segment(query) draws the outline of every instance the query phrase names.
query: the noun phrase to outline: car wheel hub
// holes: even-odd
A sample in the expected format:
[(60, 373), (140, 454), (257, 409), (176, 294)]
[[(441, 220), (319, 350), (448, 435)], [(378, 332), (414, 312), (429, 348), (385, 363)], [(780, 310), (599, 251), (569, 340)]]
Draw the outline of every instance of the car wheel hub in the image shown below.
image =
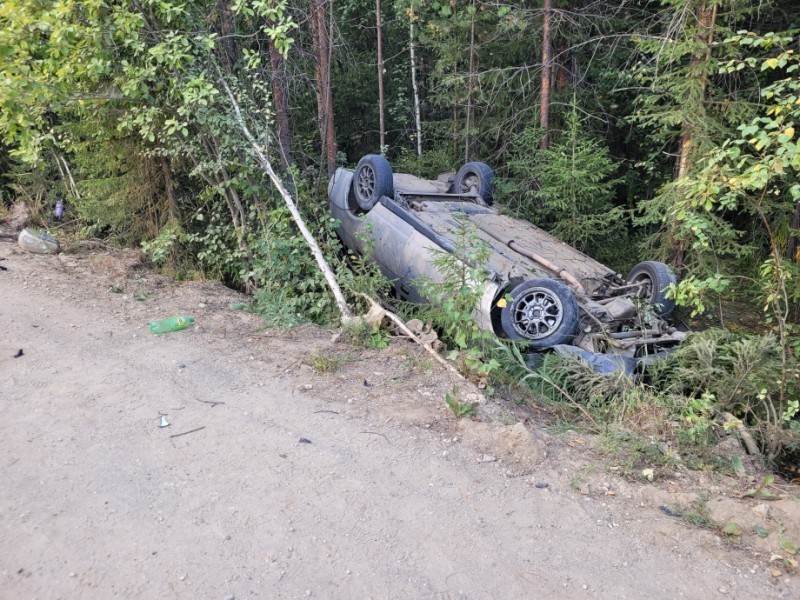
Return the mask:
[(363, 166), (358, 175), (357, 187), (359, 195), (362, 199), (367, 199), (371, 197), (375, 189), (376, 183), (376, 176), (374, 171), (367, 166)]
[(464, 193), (469, 193), (478, 188), (479, 184), (479, 179), (475, 176), (470, 176), (463, 180), (461, 192)]
[(563, 308), (560, 300), (554, 295), (540, 289), (533, 289), (518, 299), (514, 306), (514, 325), (518, 332), (526, 338), (535, 340), (544, 338), (552, 334), (561, 323), (563, 318)]
[(646, 275), (641, 275), (631, 282), (639, 286), (639, 290), (637, 294), (638, 297), (648, 299), (652, 297), (653, 293), (653, 284), (651, 279)]

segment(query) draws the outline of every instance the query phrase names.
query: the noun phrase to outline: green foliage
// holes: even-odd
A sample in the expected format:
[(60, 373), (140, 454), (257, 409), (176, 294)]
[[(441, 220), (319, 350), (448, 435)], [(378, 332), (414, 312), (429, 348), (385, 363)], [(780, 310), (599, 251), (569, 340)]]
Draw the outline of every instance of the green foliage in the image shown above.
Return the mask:
[(613, 205), (612, 200), (617, 180), (613, 179), (616, 168), (606, 148), (590, 135), (574, 104), (571, 112), (566, 115), (566, 129), (545, 151), (537, 150), (540, 134), (538, 128), (528, 127), (515, 140), (508, 165), (512, 178), (505, 188), (507, 196), (514, 197), (514, 208), (519, 215), (539, 225), (569, 244), (598, 258), (614, 257), (614, 249), (620, 249), (619, 239), (625, 235), (625, 219), (622, 209)]
[(698, 396), (689, 396), (679, 409), (679, 414), (685, 426), (680, 432), (681, 436), (693, 445), (708, 443), (712, 440), (710, 434), (712, 429), (716, 400), (715, 395), (706, 389)]
[(774, 483), (775, 477), (773, 474), (769, 474), (764, 476), (756, 487), (752, 488), (745, 492), (744, 496), (755, 499), (764, 499), (771, 500), (776, 499), (775, 495), (765, 490)]
[(59, 197), (63, 197), (65, 190), (63, 185), (53, 184), (53, 180), (58, 177), (54, 165), (42, 162), (36, 165), (22, 165), (16, 162), (5, 176), (8, 182), (8, 188), (17, 201), (24, 202), (31, 212), (33, 221), (39, 221), (48, 217), (51, 209)]
[[(358, 234), (364, 250), (362, 255), (347, 250), (345, 264), (339, 265), (339, 281), (341, 286), (358, 301), (363, 300), (363, 294), (372, 298), (380, 298), (385, 296), (389, 289), (390, 283), (382, 272), (378, 264), (373, 258), (375, 240), (373, 236), (371, 223), (365, 223), (363, 230)], [(338, 242), (332, 244), (334, 250), (338, 248)], [(331, 226), (338, 225), (333, 221), (329, 221)]]
[(699, 494), (696, 500), (689, 506), (685, 508), (678, 506), (678, 512), (687, 523), (696, 527), (708, 529), (716, 529), (718, 525), (711, 516), (708, 506), (708, 496), (705, 494)]
[(469, 221), (467, 215), (455, 215), (459, 222), (454, 252), (438, 251), (432, 259), (433, 265), (440, 274), (439, 281), (425, 280), (416, 282), (422, 296), (431, 300), (431, 304), (424, 306), (421, 310), (422, 317), (442, 328), (442, 336), (459, 351), (467, 350), (476, 340), (482, 339), (482, 334), (475, 321), (473, 314), (483, 293), (486, 276), (485, 266), (491, 251), (489, 247), (481, 241), (474, 226)]
[(416, 282), (422, 296), (430, 299), (431, 303), (416, 308), (415, 312), (424, 321), (433, 323), (440, 330), (440, 337), (453, 348), (448, 357), (459, 363), (464, 370), (476, 377), (481, 385), (486, 385), (487, 378), (501, 366), (493, 355), (500, 343), (492, 334), (481, 330), (475, 319), (475, 311), (483, 294), (486, 281), (486, 266), (490, 251), (489, 247), (480, 240), (474, 227), (465, 215), (456, 215), (459, 222), (454, 253), (442, 251), (431, 259), (439, 274), (438, 280), (424, 280)]
[(648, 91), (636, 97), (638, 109), (630, 118), (643, 128), (646, 135), (650, 135), (672, 148), (681, 136), (691, 137), (691, 144), (680, 149), (688, 156), (681, 157), (691, 170), (698, 159), (724, 137), (726, 133), (746, 109), (744, 104), (730, 103), (728, 82), (713, 79), (720, 60), (726, 58), (726, 47), (714, 45), (719, 36), (724, 37), (736, 20), (745, 18), (748, 13), (748, 0), (717, 0), (713, 4), (703, 0), (661, 0), (666, 9), (660, 13), (660, 35), (634, 36), (645, 57), (651, 60), (641, 60), (633, 72), (633, 80)]
[[(168, 219), (162, 179), (155, 160), (140, 153), (141, 148), (136, 139), (132, 137), (113, 136), (103, 139), (76, 129), (72, 131), (73, 139), (71, 157), (74, 169), (79, 178), (77, 185), (78, 196), (74, 196), (69, 200), (83, 228), (83, 234), (87, 236), (101, 236), (114, 239), (123, 244), (135, 244), (156, 234), (158, 230)], [(84, 134), (86, 139), (75, 139)]]
[(744, 422), (758, 434), (768, 456), (774, 459), (786, 444), (795, 443), (791, 429), (782, 417), (790, 407), (786, 399), (800, 393), (800, 368), (795, 365), (783, 371), (782, 350), (772, 335), (754, 336), (733, 334), (724, 330), (713, 329), (694, 334), (670, 356), (655, 385), (690, 399), (709, 394), (715, 411), (730, 413)]
[(378, 325), (372, 326), (360, 320), (356, 320), (346, 324), (344, 331), (346, 339), (352, 344), (366, 348), (373, 349), (384, 349), (389, 346), (390, 338), (389, 334)]
[(554, 354), (544, 355), (542, 364), (539, 369), (526, 377), (526, 381), (547, 400), (582, 415), (599, 431), (603, 428), (600, 424), (619, 425), (634, 417), (642, 407), (649, 404), (652, 398), (647, 388), (638, 384), (634, 379), (621, 371), (610, 374), (598, 373), (578, 357), (561, 356)]
[(393, 167), (396, 172), (409, 173), (422, 178), (436, 180), (440, 174), (455, 172), (454, 166), (460, 162), (445, 148), (438, 148), (424, 152), (422, 156), (418, 156), (413, 152), (406, 150), (402, 151), (398, 157), (393, 161)]
[(681, 280), (677, 285), (668, 290), (667, 297), (675, 300), (678, 305), (685, 306), (690, 308), (692, 317), (705, 313), (709, 295), (718, 295), (724, 292), (730, 286), (730, 281), (718, 273), (710, 277), (704, 279), (700, 279), (694, 275), (690, 275)]
[[(738, 135), (731, 137), (698, 163), (699, 167), (692, 175), (676, 183), (683, 194), (667, 211), (668, 218), (683, 239), (690, 242), (694, 260), (705, 255), (710, 263), (718, 262), (718, 255), (744, 254), (744, 248), (731, 245), (738, 235), (727, 215), (736, 214), (745, 216), (759, 227), (766, 245), (757, 272), (752, 274), (764, 309), (765, 322), (775, 335), (773, 361), (769, 368), (771, 381), (760, 402), (765, 407), (755, 413), (760, 429), (770, 428), (771, 432), (762, 432), (768, 440), (768, 454), (772, 457), (786, 442), (779, 440), (785, 431), (780, 416), (790, 407), (788, 399), (797, 393), (797, 368), (793, 359), (798, 343), (798, 332), (790, 316), (800, 297), (797, 281), (798, 270), (793, 249), (798, 247), (798, 233), (789, 227), (790, 220), (800, 213), (800, 183), (797, 178), (800, 160), (794, 127), (800, 120), (800, 107), (797, 103), (800, 84), (796, 74), (800, 64), (800, 57), (785, 46), (792, 40), (788, 37), (771, 34), (760, 36), (747, 32), (742, 32), (725, 41), (726, 45), (758, 49), (768, 55), (730, 59), (720, 70), (727, 74), (749, 69), (771, 74), (771, 82), (762, 88), (761, 95), (764, 101), (756, 116), (738, 127)], [(728, 281), (718, 275), (710, 280), (693, 274), (673, 292), (680, 303), (692, 305), (693, 313), (703, 312), (703, 293), (714, 287), (719, 291)], [(752, 410), (748, 405), (740, 408), (748, 415)]]
[(110, 24), (106, 19), (105, 3), (100, 0), (68, 0), (52, 3), (29, 0), (9, 0), (0, 5), (0, 76), (4, 82), (0, 94), (0, 135), (13, 146), (11, 153), (27, 162), (36, 162), (44, 149), (58, 143), (52, 128), (51, 109), (57, 106), (63, 111), (82, 111), (83, 95), (103, 79), (112, 66), (104, 41), (103, 23)]
[(294, 227), (287, 208), (281, 206), (260, 216), (263, 225), (248, 237), (247, 248), (252, 255), (241, 273), (242, 280), (252, 280), (257, 288), (255, 295), (256, 311), (264, 315), (268, 322), (283, 326), (292, 325), (309, 321), (322, 324), (334, 323), (338, 312), (322, 275), (299, 234)]
[(540, 369), (525, 378), (545, 399), (587, 421), (599, 431), (609, 427), (638, 427), (642, 433), (677, 442), (679, 451), (690, 456), (685, 460), (708, 459), (710, 449), (720, 440), (741, 425), (753, 432), (768, 461), (774, 461), (800, 444), (800, 429), (794, 421), (798, 410), (796, 404), (785, 399), (796, 397), (800, 392), (800, 368), (793, 366), (786, 375), (790, 381), (786, 394), (780, 392), (787, 384), (783, 380), (781, 352), (774, 336), (737, 335), (721, 329), (712, 329), (691, 334), (687, 340), (665, 359), (651, 366), (646, 380), (636, 380), (622, 373), (600, 374), (578, 358), (547, 355)]
[(458, 418), (464, 418), (462, 417), (474, 418), (477, 414), (478, 404), (474, 403), (460, 402), (460, 392), (458, 388), (454, 386), (451, 393), (447, 393), (445, 396), (445, 402), (453, 413)]
[(430, 304), (406, 306), (407, 312), (424, 322), (432, 323), (439, 333), (440, 337), (450, 349), (448, 358), (456, 362), (459, 368), (476, 382), (479, 387), (486, 387), (489, 394), (494, 391), (493, 384), (501, 383), (514, 384), (525, 370), (524, 359), (519, 349), (514, 343), (499, 339), (492, 333), (481, 329), (476, 322), (476, 312), (487, 283), (486, 265), (491, 250), (479, 237), (475, 228), (465, 215), (457, 216), (460, 223), (457, 233), (454, 252), (439, 251), (432, 259), (438, 273), (437, 279), (425, 279), (414, 282), (422, 296), (431, 300)]
[(156, 238), (142, 243), (142, 249), (157, 266), (164, 266), (173, 252), (177, 243), (182, 239), (182, 232), (173, 227), (166, 227), (161, 230)]
[(725, 524), (722, 528), (722, 532), (727, 536), (729, 540), (738, 540), (741, 536), (743, 532), (741, 527), (736, 522), (730, 521)]
[(343, 367), (351, 358), (345, 354), (339, 353), (323, 352), (316, 348), (311, 357), (311, 365), (314, 372), (319, 374), (334, 373), (340, 372)]

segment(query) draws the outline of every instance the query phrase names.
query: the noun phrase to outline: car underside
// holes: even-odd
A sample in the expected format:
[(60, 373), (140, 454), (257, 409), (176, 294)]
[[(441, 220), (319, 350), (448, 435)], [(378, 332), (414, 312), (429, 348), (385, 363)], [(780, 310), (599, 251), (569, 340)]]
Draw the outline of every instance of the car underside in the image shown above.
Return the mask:
[(473, 314), (479, 326), (499, 336), (526, 343), (529, 350), (538, 351), (553, 348), (567, 354), (572, 350), (586, 357), (600, 353), (632, 360), (651, 357), (679, 344), (685, 335), (669, 322), (675, 303), (666, 296), (666, 289), (676, 280), (666, 265), (651, 260), (638, 264), (626, 278), (530, 223), (502, 214), (491, 206), (493, 171), (483, 163), (467, 163), (454, 177), (429, 180), (392, 172), (387, 160), (374, 154), (363, 157), (355, 170), (338, 169), (329, 184), (330, 211), (338, 221), (337, 232), (347, 248), (362, 255), (368, 252), (393, 284), (398, 296), (416, 303), (431, 301), (420, 294), (419, 281), (442, 282), (444, 277), (433, 260), (441, 252), (455, 253), (458, 237), (466, 225), (490, 250), (480, 301)]

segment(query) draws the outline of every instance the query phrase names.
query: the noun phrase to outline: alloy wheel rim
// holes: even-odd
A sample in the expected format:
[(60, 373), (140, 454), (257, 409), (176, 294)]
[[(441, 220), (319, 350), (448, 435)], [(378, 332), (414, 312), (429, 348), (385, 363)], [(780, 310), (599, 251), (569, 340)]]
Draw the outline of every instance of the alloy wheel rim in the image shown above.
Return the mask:
[(553, 333), (563, 321), (563, 306), (561, 300), (548, 290), (541, 288), (535, 288), (528, 291), (513, 304), (513, 323), (519, 334), (529, 339), (536, 340), (547, 337)]
[(370, 199), (375, 189), (376, 181), (375, 171), (369, 166), (365, 165), (359, 170), (357, 186), (359, 196), (362, 200), (366, 200)]

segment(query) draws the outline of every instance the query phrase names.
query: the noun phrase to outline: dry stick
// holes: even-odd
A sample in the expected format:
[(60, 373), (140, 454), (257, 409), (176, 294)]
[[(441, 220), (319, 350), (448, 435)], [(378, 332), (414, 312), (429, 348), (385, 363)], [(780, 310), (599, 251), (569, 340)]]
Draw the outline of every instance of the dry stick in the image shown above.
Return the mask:
[(213, 407), (219, 404), (226, 404), (225, 402), (219, 401), (209, 401), (197, 399), (195, 399), (199, 402), (211, 405), (213, 409)]
[(379, 432), (369, 431), (362, 431), (359, 433), (364, 434), (370, 434), (379, 436), (383, 437), (386, 441), (390, 443), (388, 439), (385, 434)]
[(240, 107), (228, 85), (220, 75), (220, 81), (226, 92), (232, 104), (237, 122), (244, 136), (249, 143), (260, 165), (267, 173), (270, 179), (282, 197), (290, 212), (295, 223), (302, 234), (329, 286), (342, 316), (342, 320), (347, 322), (351, 317), (351, 313), (343, 294), (315, 239), (308, 229), (303, 220), (292, 197), (284, 187), (280, 179), (275, 172), (269, 160), (244, 122)]
[(461, 379), (464, 380), (466, 379), (457, 369), (443, 358), (432, 348), (428, 345), (424, 344), (407, 326), (400, 317), (382, 307), (367, 294), (359, 294), (368, 301), (372, 308), (376, 308), (381, 310), (383, 315), (388, 318), (399, 327), (402, 332), (422, 347), (438, 362)]
[(188, 431), (176, 434), (171, 435), (168, 437), (172, 438), (175, 438), (190, 434), (205, 429), (205, 425), (197, 428)]
[(727, 421), (733, 422), (737, 423), (736, 428), (741, 437), (744, 444), (749, 454), (756, 456), (760, 456), (761, 452), (759, 451), (758, 446), (754, 439), (740, 419), (738, 419), (728, 412), (723, 412), (722, 414)]

